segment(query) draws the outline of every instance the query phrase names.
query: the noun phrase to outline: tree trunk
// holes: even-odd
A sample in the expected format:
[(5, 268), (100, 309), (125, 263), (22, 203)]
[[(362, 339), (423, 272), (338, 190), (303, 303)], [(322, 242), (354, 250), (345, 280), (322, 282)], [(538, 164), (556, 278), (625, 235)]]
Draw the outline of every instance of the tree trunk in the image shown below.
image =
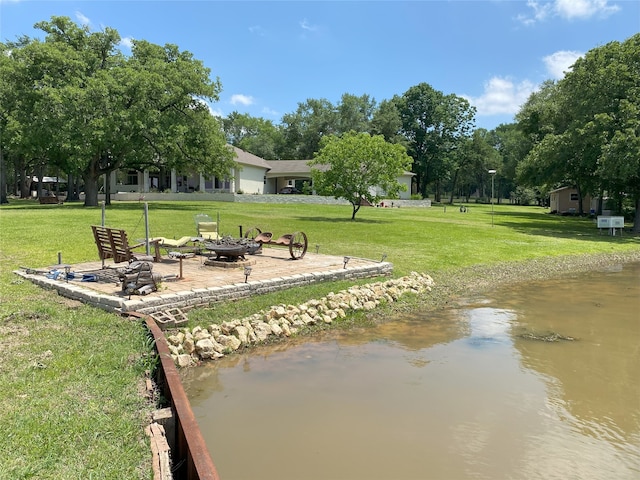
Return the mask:
[(0, 147), (0, 204), (4, 204), (8, 203), (7, 194), (7, 186), (6, 169), (4, 157), (3, 153)]
[(453, 204), (454, 196), (454, 194), (456, 187), (457, 180), (459, 172), (460, 169), (456, 169), (454, 175), (452, 182), (450, 199), (449, 203), (452, 204)]
[(98, 206), (98, 177), (94, 177), (83, 175), (84, 183), (84, 189), (85, 195), (84, 206)]
[(352, 211), (352, 215), (351, 220), (355, 220), (356, 215), (360, 208), (360, 204), (352, 203), (352, 207), (353, 207)]
[(37, 198), (39, 198), (43, 196), (43, 185), (44, 167), (43, 165), (39, 165), (37, 171), (38, 178), (37, 189)]
[(76, 175), (74, 179), (74, 200), (79, 200), (80, 189), (81, 185), (80, 182), (81, 176), (77, 175)]
[(83, 174), (85, 198), (84, 202), (84, 206), (98, 206), (98, 181), (100, 176), (99, 165), (99, 158), (92, 158)]
[(436, 180), (435, 189), (435, 201), (439, 203), (441, 202), (441, 184), (440, 180)]
[(105, 178), (105, 205), (111, 206), (111, 175), (106, 173)]
[(578, 185), (576, 188), (578, 196), (578, 215), (581, 216), (584, 214), (583, 207), (583, 197), (581, 189)]
[(21, 198), (25, 199), (30, 197), (30, 192), (31, 180), (28, 176), (26, 167), (21, 170), (21, 172), (19, 185), (20, 195)]
[(638, 234), (640, 234), (640, 195), (636, 197), (635, 202), (635, 208), (634, 223), (632, 228), (632, 232)]

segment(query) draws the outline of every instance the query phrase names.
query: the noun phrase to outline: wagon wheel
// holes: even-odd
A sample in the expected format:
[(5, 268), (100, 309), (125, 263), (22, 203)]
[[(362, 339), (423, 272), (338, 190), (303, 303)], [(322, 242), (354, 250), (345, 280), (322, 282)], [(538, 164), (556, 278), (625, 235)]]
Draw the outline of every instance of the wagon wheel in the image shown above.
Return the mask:
[(308, 244), (307, 235), (303, 232), (294, 232), (291, 236), (290, 240), (289, 247), (290, 254), (293, 259), (299, 259), (303, 258), (307, 250)]
[(262, 231), (257, 227), (250, 227), (246, 232), (244, 236), (244, 238), (255, 240), (255, 239), (258, 235), (262, 233)]

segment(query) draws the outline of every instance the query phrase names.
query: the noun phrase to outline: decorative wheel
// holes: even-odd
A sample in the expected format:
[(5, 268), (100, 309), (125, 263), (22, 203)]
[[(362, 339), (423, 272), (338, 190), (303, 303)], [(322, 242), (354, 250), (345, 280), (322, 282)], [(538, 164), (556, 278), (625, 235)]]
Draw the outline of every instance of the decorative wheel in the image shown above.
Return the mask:
[(255, 240), (255, 239), (258, 235), (262, 233), (262, 231), (257, 227), (250, 227), (246, 232), (244, 236), (244, 238)]
[(307, 235), (303, 232), (294, 232), (291, 236), (290, 240), (289, 247), (290, 254), (293, 259), (299, 259), (303, 258), (307, 250), (308, 244)]

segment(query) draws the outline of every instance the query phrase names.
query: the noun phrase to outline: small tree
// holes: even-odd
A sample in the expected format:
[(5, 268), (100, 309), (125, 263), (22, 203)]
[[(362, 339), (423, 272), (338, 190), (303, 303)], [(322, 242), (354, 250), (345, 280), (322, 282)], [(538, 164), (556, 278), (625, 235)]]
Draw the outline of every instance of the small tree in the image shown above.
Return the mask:
[(352, 131), (339, 136), (327, 136), (322, 139), (321, 149), (310, 163), (314, 188), (319, 194), (345, 199), (351, 203), (353, 208), (352, 217), (353, 221), (364, 200), (375, 205), (380, 199), (380, 193), (384, 192), (387, 197), (394, 197), (407, 186), (398, 183), (398, 177), (411, 168), (412, 159), (408, 156), (404, 147), (400, 145), (387, 143), (381, 135), (372, 136), (367, 133), (357, 133)]

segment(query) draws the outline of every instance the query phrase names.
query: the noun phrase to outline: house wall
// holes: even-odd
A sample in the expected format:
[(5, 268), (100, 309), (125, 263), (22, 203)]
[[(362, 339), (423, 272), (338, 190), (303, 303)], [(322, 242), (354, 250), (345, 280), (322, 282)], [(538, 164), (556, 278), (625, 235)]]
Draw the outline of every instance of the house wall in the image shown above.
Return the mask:
[[(403, 176), (398, 178), (397, 180), (401, 185), (405, 185), (407, 189), (406, 191), (399, 191), (398, 195), (400, 199), (406, 200), (410, 199), (411, 195), (411, 176)], [(373, 194), (376, 194), (383, 198), (384, 198), (386, 194), (384, 190), (379, 187), (371, 187), (369, 191)]]
[(406, 191), (400, 191), (399, 194), (400, 199), (410, 199), (411, 197), (411, 191), (412, 177), (408, 176), (398, 177), (398, 182), (401, 184), (406, 186)]
[(234, 175), (235, 178), (236, 192), (241, 191), (246, 194), (261, 194), (265, 192), (265, 180), (264, 180), (266, 172), (264, 168), (247, 165), (243, 165), (240, 173), (237, 168)]

